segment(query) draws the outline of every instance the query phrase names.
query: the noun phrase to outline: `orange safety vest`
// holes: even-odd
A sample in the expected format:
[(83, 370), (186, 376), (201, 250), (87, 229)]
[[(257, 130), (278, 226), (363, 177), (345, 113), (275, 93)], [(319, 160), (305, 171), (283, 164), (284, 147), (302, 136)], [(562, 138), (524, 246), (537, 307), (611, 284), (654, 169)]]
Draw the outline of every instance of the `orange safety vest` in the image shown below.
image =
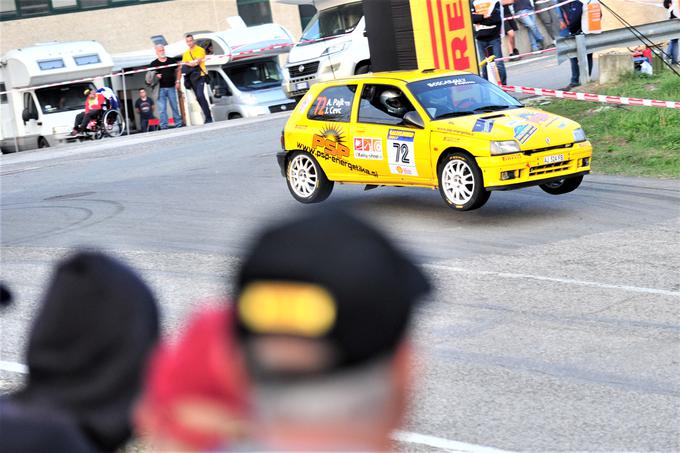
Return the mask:
[(583, 4), (582, 21), (582, 29), (585, 34), (597, 34), (602, 32), (602, 25), (601, 21), (602, 17), (602, 13), (601, 6), (598, 0), (584, 0)]

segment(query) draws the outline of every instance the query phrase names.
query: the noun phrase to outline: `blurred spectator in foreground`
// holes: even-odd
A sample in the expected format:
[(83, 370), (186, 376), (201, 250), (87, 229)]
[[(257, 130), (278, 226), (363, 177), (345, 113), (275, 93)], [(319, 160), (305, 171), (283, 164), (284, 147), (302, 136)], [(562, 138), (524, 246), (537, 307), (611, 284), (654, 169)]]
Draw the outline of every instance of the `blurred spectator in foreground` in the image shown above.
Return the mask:
[(429, 290), (429, 284), (422, 272), (380, 233), (362, 221), (339, 211), (324, 210), (280, 224), (266, 230), (254, 244), (244, 260), (238, 276), (235, 325), (251, 378), (254, 444), (249, 450), (322, 451), (392, 451), (389, 435), (403, 420), (406, 411), (410, 378), (411, 353), (407, 333), (417, 300)]
[(13, 297), (11, 292), (8, 287), (6, 287), (1, 281), (0, 284), (0, 306), (7, 306), (11, 304)]
[(527, 29), (530, 40), (531, 50), (534, 51), (545, 49), (544, 38), (537, 26), (534, 7), (532, 0), (515, 0), (514, 5), (515, 14), (519, 16), (516, 20), (526, 27)]
[(149, 289), (132, 270), (115, 260), (97, 252), (79, 252), (58, 264), (30, 333), (26, 360), (29, 372), (25, 388), (0, 398), (0, 452), (69, 452), (114, 451), (122, 447), (131, 437), (131, 406), (137, 397), (148, 356), (158, 337), (159, 325), (157, 305)]
[[(503, 57), (501, 39), (501, 31), (503, 22), (501, 4), (497, 1), (492, 2), (476, 0), (472, 4), (472, 15), (475, 31), (475, 36), (481, 61), (492, 55), (499, 59)], [(507, 85), (507, 78), (505, 64), (502, 60), (496, 60), (496, 64), (498, 69), (501, 84)], [(487, 78), (487, 64), (482, 69), (482, 76)]]
[(247, 430), (245, 421), (247, 414), (247, 381), (243, 364), (232, 336), (233, 315), (225, 300), (219, 306), (204, 308), (194, 315), (179, 339), (175, 343), (164, 342), (155, 354), (151, 363), (143, 397), (136, 411), (136, 423), (139, 434), (153, 451), (220, 451), (230, 447), (230, 443), (243, 440)]

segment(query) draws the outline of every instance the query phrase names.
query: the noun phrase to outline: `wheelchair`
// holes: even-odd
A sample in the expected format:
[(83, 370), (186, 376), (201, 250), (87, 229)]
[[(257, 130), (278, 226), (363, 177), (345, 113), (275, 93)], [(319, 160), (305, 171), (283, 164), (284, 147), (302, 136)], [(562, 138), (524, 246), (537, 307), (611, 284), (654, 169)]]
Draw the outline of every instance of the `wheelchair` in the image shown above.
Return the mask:
[(88, 124), (85, 129), (80, 135), (83, 138), (88, 138), (94, 140), (99, 140), (105, 137), (118, 137), (124, 133), (125, 124), (122, 113), (116, 109), (105, 109), (96, 119), (92, 119)]

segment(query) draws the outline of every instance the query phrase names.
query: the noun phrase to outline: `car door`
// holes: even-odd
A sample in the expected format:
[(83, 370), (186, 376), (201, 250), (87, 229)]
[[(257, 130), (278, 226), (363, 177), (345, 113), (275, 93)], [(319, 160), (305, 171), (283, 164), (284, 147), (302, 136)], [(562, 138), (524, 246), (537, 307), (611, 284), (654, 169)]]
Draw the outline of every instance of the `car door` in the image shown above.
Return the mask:
[(431, 179), (432, 173), (430, 162), (429, 137), (425, 129), (419, 129), (404, 123), (403, 118), (406, 113), (415, 110), (411, 101), (400, 87), (387, 83), (367, 83), (362, 86), (357, 118), (351, 131), (354, 156), (357, 161), (377, 171), (380, 182), (407, 184), (411, 183), (418, 184)]
[(210, 98), (212, 106), (212, 113), (216, 121), (226, 120), (228, 117), (229, 110), (231, 103), (232, 93), (221, 71), (215, 70), (209, 70), (210, 84)]
[(39, 137), (42, 123), (40, 120), (40, 113), (38, 109), (36, 101), (32, 92), (24, 92), (24, 111), (22, 112), (22, 116), (26, 115), (23, 122), (24, 126), (24, 135), (27, 137)]
[(307, 113), (307, 123), (301, 126), (299, 137), (304, 141), (297, 146), (311, 153), (317, 160), (331, 180), (349, 182), (362, 182), (376, 178), (365, 168), (355, 165), (351, 153), (350, 128), (350, 121), (357, 90), (357, 84), (332, 85), (324, 89), (315, 97)]

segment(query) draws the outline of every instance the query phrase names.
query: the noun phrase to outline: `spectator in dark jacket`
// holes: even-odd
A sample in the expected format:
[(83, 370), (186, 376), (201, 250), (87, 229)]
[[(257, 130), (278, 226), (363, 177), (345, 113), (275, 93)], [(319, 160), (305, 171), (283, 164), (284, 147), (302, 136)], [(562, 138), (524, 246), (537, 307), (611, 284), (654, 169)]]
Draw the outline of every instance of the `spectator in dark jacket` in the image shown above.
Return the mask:
[[(498, 59), (503, 57), (502, 51), (501, 38), (502, 21), (501, 6), (500, 2), (496, 1), (493, 5), (491, 11), (483, 11), (478, 7), (478, 2), (473, 2), (472, 7), (472, 16), (475, 27), (475, 35), (477, 43), (478, 52), (481, 60), (493, 55)], [(507, 78), (506, 69), (503, 61), (496, 61), (500, 77), (500, 81), (503, 85), (507, 84)], [(482, 71), (484, 77), (487, 77), (486, 65)]]
[[(671, 39), (667, 48), (666, 53), (669, 57), (672, 64), (679, 64), (679, 43), (680, 39), (676, 38), (677, 39)], [(680, 1), (680, 0), (664, 0), (663, 4), (664, 8), (669, 9), (669, 19), (680, 19), (674, 13), (672, 9), (673, 1)]]
[(79, 252), (58, 265), (30, 333), (27, 356), (28, 378), (24, 388), (0, 400), (0, 451), (71, 452), (114, 451), (122, 447), (131, 437), (132, 405), (138, 395), (148, 356), (158, 337), (159, 327), (157, 305), (149, 289), (134, 272), (119, 262), (96, 252)]
[[(583, 11), (583, 4), (579, 1), (574, 1), (560, 7), (562, 18), (561, 29), (562, 27), (562, 36), (566, 37), (573, 36), (583, 33), (581, 23)], [(569, 85), (564, 89), (568, 90), (580, 86), (580, 70), (577, 58), (570, 58), (571, 68), (571, 79)], [(589, 75), (592, 74), (593, 60), (593, 56), (591, 52), (587, 56)]]

